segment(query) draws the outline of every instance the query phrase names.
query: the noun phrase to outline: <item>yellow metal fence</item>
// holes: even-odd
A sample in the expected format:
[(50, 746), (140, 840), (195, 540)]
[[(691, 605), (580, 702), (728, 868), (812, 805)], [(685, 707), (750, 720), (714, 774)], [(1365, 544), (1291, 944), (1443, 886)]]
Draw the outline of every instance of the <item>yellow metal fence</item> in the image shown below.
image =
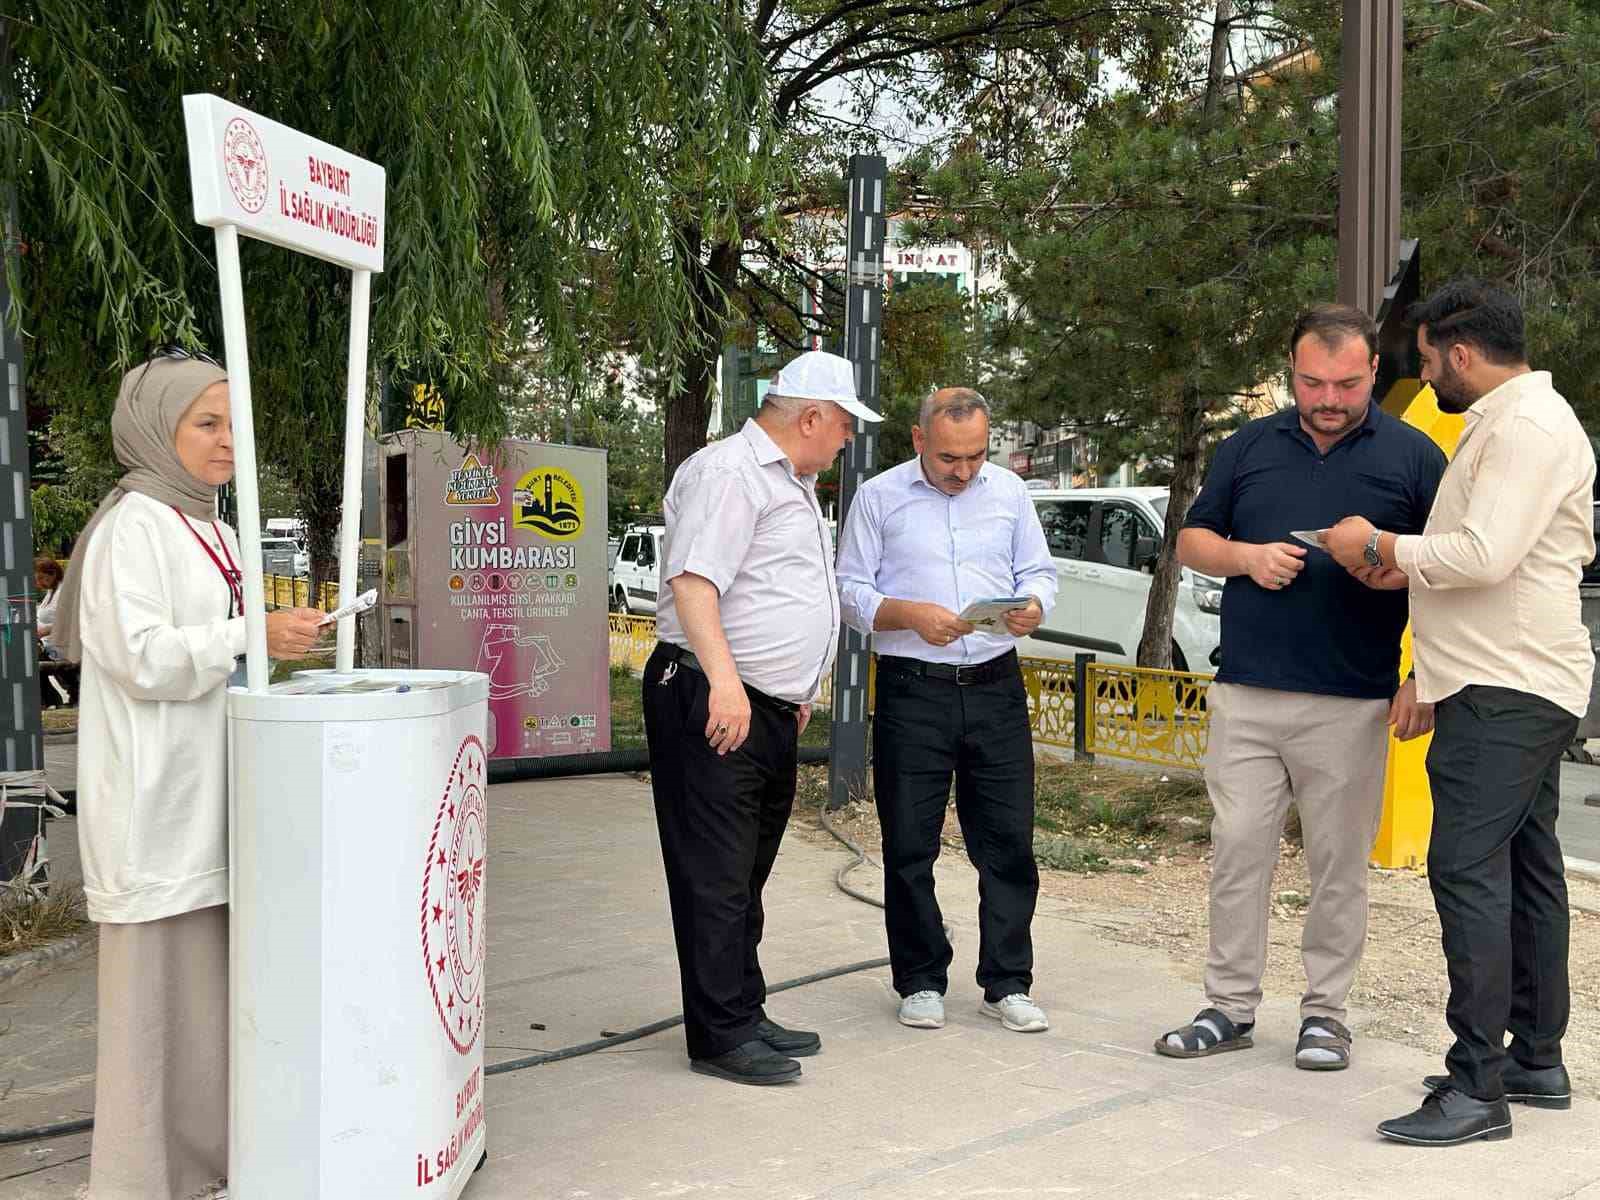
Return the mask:
[[(612, 612), (608, 614), (610, 639), (610, 662), (613, 667), (625, 667), (635, 673), (641, 672), (656, 645), (655, 620), (653, 616)], [(819, 706), (831, 709), (832, 680), (830, 677), (823, 679)]]
[[(1083, 687), (1093, 700), (1082, 734), (1081, 751), (1185, 769), (1202, 770), (1208, 731), (1206, 694), (1212, 679), (1209, 675), (1091, 662), (1085, 665)], [(1023, 657), (1021, 663), (1034, 739), (1039, 744), (1079, 750), (1076, 722), (1076, 663), (1062, 660)], [(654, 617), (610, 613), (610, 662), (640, 672), (655, 646)], [(825, 680), (822, 706), (831, 707), (831, 680)]]
[(315, 604), (310, 601), (309, 577), (284, 576), (268, 573), (263, 576), (266, 604), (269, 609), (300, 607), (312, 607), (326, 612), (335, 610), (339, 604), (339, 588), (337, 582), (325, 582), (319, 585)]

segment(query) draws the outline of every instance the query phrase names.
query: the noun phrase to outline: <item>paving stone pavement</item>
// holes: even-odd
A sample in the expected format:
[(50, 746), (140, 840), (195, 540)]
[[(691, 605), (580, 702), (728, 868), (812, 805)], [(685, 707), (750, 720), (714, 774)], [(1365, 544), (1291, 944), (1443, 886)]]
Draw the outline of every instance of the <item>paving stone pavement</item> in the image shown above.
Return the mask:
[[(768, 1005), (776, 1020), (821, 1031), (825, 1046), (795, 1085), (757, 1090), (689, 1073), (678, 1029), (578, 1059), (487, 1079), (489, 1162), (464, 1192), (467, 1200), (635, 1200), (732, 1196), (779, 1200), (938, 1200), (959, 1197), (1138, 1197), (1219, 1200), (1492, 1196), (1600, 1198), (1600, 1105), (1582, 1101), (1568, 1113), (1514, 1109), (1514, 1139), (1434, 1151), (1381, 1141), (1372, 1127), (1420, 1102), (1419, 1078), (1439, 1063), (1413, 1048), (1360, 1037), (1362, 1014), (1354, 1013), (1355, 1065), (1341, 1073), (1294, 1070), (1295, 997), (1272, 997), (1261, 1013), (1255, 1050), (1185, 1063), (1154, 1056), (1150, 1043), (1201, 1005), (1165, 955), (1097, 940), (1088, 922), (1046, 899), (1036, 921), (1037, 997), (1053, 1022), (1047, 1034), (1011, 1034), (977, 1012), (975, 874), (950, 855), (938, 867), (940, 895), (957, 935), (946, 1028), (927, 1032), (898, 1026), (886, 968), (857, 973), (777, 994)], [(647, 786), (617, 775), (491, 788), (489, 1062), (591, 1040), (678, 1012), (675, 959)], [(85, 1117), (92, 1107), (95, 961), (91, 954), (0, 991), (0, 1129)], [(773, 982), (884, 954), (881, 914), (836, 890), (832, 878), (848, 855), (789, 837), (769, 885), (764, 967)], [(87, 1178), (88, 1134), (0, 1147), (0, 1199), (67, 1200)], [(58, 879), (75, 870), (71, 820), (53, 825)]]

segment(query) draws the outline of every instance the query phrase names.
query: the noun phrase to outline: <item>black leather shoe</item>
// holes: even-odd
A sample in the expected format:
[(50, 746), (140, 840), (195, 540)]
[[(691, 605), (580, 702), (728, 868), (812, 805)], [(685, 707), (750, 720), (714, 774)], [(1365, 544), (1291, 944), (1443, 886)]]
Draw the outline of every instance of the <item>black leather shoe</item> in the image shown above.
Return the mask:
[(690, 1066), (693, 1071), (739, 1083), (755, 1085), (771, 1085), (784, 1083), (800, 1078), (801, 1066), (790, 1058), (776, 1052), (762, 1040), (751, 1040), (719, 1056), (700, 1059), (691, 1059)]
[[(1539, 1108), (1565, 1110), (1571, 1108), (1571, 1088), (1569, 1076), (1564, 1066), (1541, 1069), (1530, 1069), (1510, 1059), (1503, 1069), (1502, 1078), (1506, 1101)], [(1446, 1075), (1429, 1075), (1424, 1078), (1423, 1084), (1431, 1092), (1450, 1085), (1450, 1077)]]
[(1379, 1123), (1377, 1130), (1385, 1138), (1410, 1144), (1429, 1146), (1449, 1146), (1478, 1139), (1503, 1140), (1512, 1137), (1511, 1117), (1505, 1100), (1484, 1101), (1473, 1098), (1451, 1086), (1430, 1093), (1419, 1109), (1408, 1115)]
[(821, 1039), (817, 1033), (786, 1028), (764, 1018), (756, 1025), (756, 1037), (777, 1053), (796, 1058), (815, 1055), (821, 1051)]

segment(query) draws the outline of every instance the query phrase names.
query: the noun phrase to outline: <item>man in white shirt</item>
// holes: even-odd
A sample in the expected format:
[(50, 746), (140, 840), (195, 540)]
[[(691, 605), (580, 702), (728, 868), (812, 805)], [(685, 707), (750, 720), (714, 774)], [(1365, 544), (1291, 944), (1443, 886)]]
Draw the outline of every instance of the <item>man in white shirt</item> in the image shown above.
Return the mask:
[[(883, 836), (886, 926), (901, 1023), (912, 1027), (941, 1028), (951, 953), (932, 879), (953, 776), (965, 846), (980, 878), (978, 982), (985, 994), (981, 1010), (1014, 1031), (1035, 1032), (1048, 1028), (1047, 1016), (1030, 998), (1033, 962), (1031, 928), (1039, 881), (1033, 853), (1034, 765), (1027, 701), (1013, 642), (1036, 628), (1056, 598), (1057, 576), (1037, 514), (1021, 478), (987, 461), (990, 407), (970, 388), (948, 388), (925, 399), (912, 438), (918, 455), (863, 484), (846, 517), (837, 566), (843, 619), (872, 638), (878, 656), (873, 741), (874, 790)], [(979, 630), (958, 615), (975, 600), (1029, 596), (994, 629)]]
[(1507, 1099), (1547, 1108), (1569, 1108), (1570, 1086), (1560, 1050), (1569, 1015), (1568, 914), (1563, 858), (1556, 833), (1561, 759), (1588, 707), (1594, 662), (1580, 607), (1581, 570), (1595, 555), (1592, 516), (1596, 461), (1588, 436), (1546, 372), (1529, 369), (1521, 309), (1515, 295), (1475, 280), (1458, 280), (1412, 310), (1426, 380), (1433, 385), (1442, 411), (1466, 414), (1466, 425), (1422, 535), (1398, 536), (1353, 516), (1330, 530), (1326, 545), (1337, 561), (1375, 588), (1409, 588), (1419, 700), (1436, 704), (1434, 737), (1427, 759), (1434, 810), (1428, 862), (1450, 979), (1446, 1018), (1456, 1039), (1446, 1058), (1448, 1075), (1428, 1077), (1429, 1098), (1417, 1112), (1380, 1124), (1382, 1136), (1409, 1143), (1439, 1145), (1512, 1136)]
[(765, 986), (757, 956), (764, 921), (762, 894), (793, 806), (798, 743), (838, 644), (839, 603), (831, 569), (832, 539), (815, 494), (815, 481), (853, 436), (855, 422), (882, 419), (856, 399), (853, 366), (841, 356), (813, 350), (780, 370), (757, 415), (736, 434), (704, 448), (679, 466), (665, 499), (664, 587), (657, 618), (658, 645), (643, 673), (643, 699), (655, 804), (679, 961), (688, 1054), (695, 1072), (746, 1084), (779, 1084), (801, 1076), (796, 1058), (820, 1051), (817, 1034), (780, 1027), (764, 1013)]

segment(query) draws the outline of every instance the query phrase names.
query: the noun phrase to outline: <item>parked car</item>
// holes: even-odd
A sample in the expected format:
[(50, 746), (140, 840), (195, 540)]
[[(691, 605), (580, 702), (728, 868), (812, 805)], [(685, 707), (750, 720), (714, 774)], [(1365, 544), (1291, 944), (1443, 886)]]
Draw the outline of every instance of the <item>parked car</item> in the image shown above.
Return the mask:
[(309, 575), (309, 556), (293, 538), (263, 536), (261, 541), (263, 569), (266, 573), (288, 576)]
[(656, 613), (660, 581), (659, 576), (665, 525), (634, 525), (625, 531), (618, 554), (612, 567), (610, 583), (610, 606), (612, 611), (642, 614)]
[[(1059, 585), (1056, 605), (1040, 630), (1053, 637), (1034, 636), (1019, 640), (1019, 653), (1038, 657), (1069, 658), (1078, 652), (1091, 651), (1104, 662), (1135, 663), (1154, 567), (1161, 545), (1168, 494), (1165, 488), (1110, 488), (1036, 491), (1031, 495), (1057, 568)], [(1219, 660), (1222, 582), (1182, 567), (1173, 628), (1173, 667), (1179, 670), (1209, 671)]]

